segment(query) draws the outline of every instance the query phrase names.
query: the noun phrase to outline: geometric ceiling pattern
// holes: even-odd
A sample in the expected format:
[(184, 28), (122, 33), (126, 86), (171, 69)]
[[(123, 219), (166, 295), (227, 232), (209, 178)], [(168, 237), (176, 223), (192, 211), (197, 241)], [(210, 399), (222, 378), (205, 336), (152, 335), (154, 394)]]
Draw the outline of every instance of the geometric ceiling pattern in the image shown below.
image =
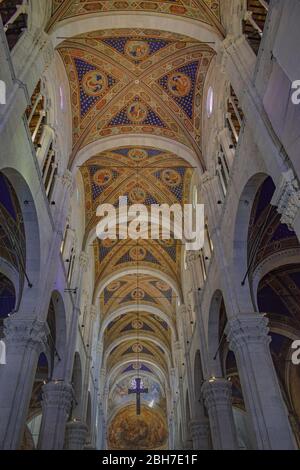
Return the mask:
[(176, 298), (169, 285), (166, 283), (149, 275), (139, 275), (138, 277), (134, 274), (129, 274), (121, 278), (123, 280), (114, 281), (107, 286), (100, 298), (101, 311), (103, 312), (103, 320), (111, 313), (117, 310), (121, 307), (132, 306), (134, 311), (137, 310), (142, 311), (143, 306), (148, 305), (158, 307), (163, 312), (172, 320), (174, 316)]
[[(110, 203), (118, 210), (120, 196), (128, 198), (128, 205), (142, 204), (150, 208), (153, 204), (182, 205), (191, 202), (191, 182), (195, 170), (179, 153), (163, 150), (159, 142), (170, 141), (174, 149), (185, 147), (204, 170), (205, 166), (201, 149), (202, 138), (203, 90), (208, 71), (215, 53), (210, 45), (173, 31), (152, 30), (139, 27), (138, 19), (134, 28), (100, 29), (62, 38), (56, 49), (63, 62), (68, 80), (72, 125), (72, 150), (69, 160), (69, 168), (73, 170), (77, 154), (91, 144), (105, 142), (105, 148), (87, 159), (79, 169), (84, 188), (85, 204), (85, 232), (83, 249), (91, 246), (94, 257), (94, 288), (93, 303), (100, 308), (103, 349), (102, 367), (108, 376), (108, 414), (113, 423), (108, 430), (111, 448), (126, 449), (130, 445), (123, 424), (135, 419), (135, 395), (127, 393), (129, 388), (135, 388), (135, 380), (138, 376), (148, 391), (142, 399), (143, 405), (138, 427), (159, 427), (162, 435), (152, 444), (152, 448), (165, 448), (167, 435), (166, 414), (166, 403), (170, 382), (170, 372), (174, 365), (172, 343), (177, 340), (176, 315), (181, 295), (182, 242), (173, 238), (166, 240), (99, 240), (96, 236), (96, 227), (99, 221), (95, 211), (100, 204)], [(224, 31), (220, 23), (220, 0), (190, 0), (150, 1), (141, 0), (73, 1), (53, 1), (52, 18), (48, 26), (49, 34), (58, 26), (74, 22), (78, 17), (93, 18), (111, 13), (136, 12), (159, 14), (158, 20), (164, 16), (182, 18), (207, 25), (220, 37)], [(157, 137), (157, 146), (137, 145), (136, 136), (140, 138)], [(127, 146), (118, 145), (117, 138), (126, 135)]]
[(70, 160), (71, 164), (77, 152), (83, 147), (91, 143), (110, 136), (129, 134), (141, 134), (156, 135), (175, 140), (191, 148), (201, 161), (201, 112), (203, 85), (214, 52), (209, 46), (177, 34), (158, 31), (121, 29), (93, 32), (63, 41), (59, 47), (59, 52), (65, 65), (70, 84), (73, 119), (73, 152)]
[(120, 1), (108, 0), (83, 0), (79, 2), (60, 0), (54, 0), (52, 9), (53, 17), (50, 24), (67, 19), (89, 14), (113, 11), (145, 11), (191, 18), (208, 24), (212, 24), (221, 29), (220, 21), (220, 0), (161, 0), (157, 1), (133, 0)]
[[(146, 205), (166, 203), (170, 205), (177, 204), (181, 205), (188, 202), (191, 178), (194, 170), (183, 160), (171, 153), (151, 148), (126, 147), (110, 150), (94, 157), (85, 163), (80, 170), (83, 179), (85, 191), (86, 238), (94, 230), (97, 223), (96, 210), (99, 204), (109, 203), (118, 208), (120, 194), (126, 196), (129, 204), (141, 203)], [(139, 240), (138, 242), (130, 240), (102, 240), (96, 239), (94, 243), (95, 265), (96, 278), (99, 279), (107, 274), (128, 267), (141, 263), (145, 266), (157, 268), (179, 281), (182, 244), (173, 239), (167, 240)]]

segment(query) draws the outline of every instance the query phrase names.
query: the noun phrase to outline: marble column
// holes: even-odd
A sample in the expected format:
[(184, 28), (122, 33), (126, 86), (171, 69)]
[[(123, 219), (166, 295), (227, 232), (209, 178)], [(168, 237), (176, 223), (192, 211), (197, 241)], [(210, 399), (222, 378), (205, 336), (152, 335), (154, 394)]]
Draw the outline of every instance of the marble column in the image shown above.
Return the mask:
[(300, 187), (297, 179), (292, 169), (287, 171), (283, 173), (280, 181), (273, 196), (271, 203), (272, 205), (277, 206), (277, 210), (281, 215), (281, 222), (287, 225), (290, 230), (294, 230), (299, 240), (300, 240)]
[(79, 421), (72, 421), (66, 424), (65, 450), (83, 450), (85, 445), (87, 433), (88, 431), (87, 426), (83, 423)]
[(210, 431), (208, 419), (204, 417), (203, 419), (199, 420), (192, 420), (189, 425), (190, 433), (193, 443), (193, 450), (209, 450), (211, 446), (210, 445)]
[(257, 448), (268, 450), (283, 449), (281, 450), (295, 449), (295, 443), (289, 421), (287, 410), (284, 403), (271, 356), (269, 345), (271, 338), (268, 334), (268, 320), (263, 314), (250, 313), (239, 315), (228, 320), (226, 332), (230, 347), (235, 354), (245, 402), (255, 436)]
[(71, 405), (73, 397), (73, 389), (71, 385), (62, 381), (53, 381), (43, 386), (42, 407), (42, 421), (39, 440), (38, 448), (42, 450), (59, 450), (63, 449), (64, 444), (66, 423), (71, 409)]
[(20, 446), (26, 421), (39, 356), (44, 349), (46, 344), (48, 330), (45, 323), (25, 315), (17, 314), (5, 320), (5, 340), (7, 356), (6, 359), (7, 364), (0, 369), (0, 449), (9, 450), (17, 450)]
[(238, 448), (236, 432), (233, 415), (232, 406), (232, 387), (231, 383), (224, 379), (220, 378), (213, 378), (203, 383), (202, 390), (206, 407), (208, 411), (211, 433), (212, 442), (214, 450), (235, 450)]

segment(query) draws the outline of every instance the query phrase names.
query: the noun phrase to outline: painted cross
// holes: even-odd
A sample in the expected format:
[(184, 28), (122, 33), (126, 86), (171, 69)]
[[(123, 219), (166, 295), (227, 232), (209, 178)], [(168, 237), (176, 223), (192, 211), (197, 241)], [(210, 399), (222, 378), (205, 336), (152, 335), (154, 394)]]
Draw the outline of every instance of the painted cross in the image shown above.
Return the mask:
[(146, 388), (141, 388), (141, 378), (135, 378), (136, 386), (134, 389), (129, 389), (128, 392), (129, 396), (131, 394), (136, 394), (136, 411), (138, 417), (141, 413), (141, 394), (146, 394), (148, 393), (148, 389)]

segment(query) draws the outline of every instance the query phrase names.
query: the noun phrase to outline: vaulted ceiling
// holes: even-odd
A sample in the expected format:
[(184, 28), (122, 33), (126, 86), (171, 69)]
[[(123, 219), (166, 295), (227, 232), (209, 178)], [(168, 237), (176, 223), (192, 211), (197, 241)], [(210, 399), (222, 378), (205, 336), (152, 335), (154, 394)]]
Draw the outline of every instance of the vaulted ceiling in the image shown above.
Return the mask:
[(52, 17), (50, 24), (80, 16), (112, 12), (151, 12), (188, 18), (209, 24), (221, 30), (220, 17), (220, 0), (158, 0), (154, 1), (144, 0), (128, 0), (124, 1), (106, 0), (53, 0)]
[(88, 33), (62, 42), (58, 48), (66, 68), (70, 82), (73, 111), (73, 151), (70, 164), (81, 148), (97, 140), (122, 134), (141, 134), (162, 136), (179, 142), (191, 148), (203, 164), (201, 153), (201, 112), (203, 87), (207, 71), (214, 53), (210, 47), (178, 34), (138, 29), (133, 30), (123, 29)]
[[(101, 314), (101, 340), (104, 346), (103, 366), (110, 380), (110, 411), (112, 416), (121, 407), (133, 402), (134, 396), (128, 396), (129, 381), (139, 374), (150, 390), (160, 389), (160, 400), (157, 399), (157, 412), (165, 412), (165, 399), (170, 388), (169, 377), (173, 364), (172, 341), (176, 340), (176, 309), (181, 299), (182, 243), (174, 240), (99, 240), (96, 236), (96, 210), (99, 204), (110, 203), (118, 207), (119, 196), (127, 196), (129, 204), (183, 204), (191, 201), (191, 182), (195, 169), (179, 149), (186, 148), (193, 156), (198, 168), (205, 168), (201, 150), (203, 93), (207, 73), (215, 53), (211, 44), (198, 41), (175, 31), (160, 30), (157, 26), (164, 16), (204, 25), (221, 37), (223, 30), (220, 21), (220, 2), (216, 0), (131, 1), (73, 1), (53, 1), (53, 15), (48, 27), (50, 32), (61, 25), (72, 24), (80, 18), (93, 19), (115, 13), (116, 23), (119, 16), (135, 12), (137, 27), (94, 30), (87, 28), (87, 32), (71, 36), (69, 31), (59, 39), (57, 49), (64, 65), (69, 82), (72, 113), (73, 147), (69, 162), (69, 169), (79, 171), (83, 181), (85, 196), (85, 226), (84, 249), (92, 245), (95, 262), (95, 285), (93, 303), (99, 306)], [(139, 28), (139, 15), (158, 13), (155, 29)], [(100, 149), (103, 141), (103, 150), (91, 155), (78, 165), (77, 155), (96, 143)], [(172, 143), (173, 151), (168, 151), (159, 144), (164, 139)], [(157, 145), (140, 144), (150, 136), (157, 138)], [(130, 145), (118, 145), (119, 136), (128, 136)], [(152, 394), (147, 400), (152, 404)]]

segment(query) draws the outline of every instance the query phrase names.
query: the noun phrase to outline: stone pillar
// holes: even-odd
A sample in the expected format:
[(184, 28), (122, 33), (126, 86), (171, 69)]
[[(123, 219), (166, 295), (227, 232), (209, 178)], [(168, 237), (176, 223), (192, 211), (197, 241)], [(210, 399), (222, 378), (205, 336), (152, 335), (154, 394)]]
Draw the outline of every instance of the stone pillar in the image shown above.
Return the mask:
[(288, 170), (287, 172), (283, 173), (281, 180), (273, 196), (271, 203), (272, 205), (277, 206), (277, 210), (281, 215), (281, 222), (287, 225), (290, 230), (294, 230), (299, 240), (300, 240), (300, 189), (298, 181), (292, 170)]
[(73, 389), (71, 385), (61, 381), (54, 381), (44, 385), (43, 390), (42, 411), (43, 409), (41, 427), (38, 448), (42, 450), (62, 450), (64, 445), (66, 423), (71, 409), (71, 405), (73, 397)]
[(87, 433), (87, 426), (83, 423), (79, 421), (74, 421), (67, 423), (66, 427), (65, 450), (82, 450), (84, 449)]
[(193, 450), (209, 450), (211, 446), (210, 445), (210, 432), (209, 423), (208, 421), (205, 417), (204, 419), (200, 421), (196, 420), (192, 420), (190, 423), (189, 428), (193, 443)]
[(250, 313), (241, 315), (229, 319), (226, 331), (231, 350), (235, 353), (240, 378), (246, 407), (250, 418), (256, 441), (256, 448), (269, 450), (282, 449), (295, 449), (295, 443), (288, 418), (288, 414), (281, 393), (271, 355), (269, 345), (271, 338), (268, 334), (269, 330), (267, 326), (269, 320), (262, 314)]
[(212, 442), (214, 450), (235, 450), (238, 448), (235, 424), (234, 421), (232, 407), (232, 387), (231, 383), (224, 379), (220, 378), (213, 378), (203, 383), (202, 391), (206, 407), (208, 411), (210, 424)]
[(46, 324), (36, 319), (17, 314), (5, 320), (5, 342), (7, 351), (6, 360), (7, 364), (0, 369), (0, 449), (9, 450), (14, 450), (19, 449), (23, 434), (27, 416), (39, 356), (45, 347), (47, 336), (47, 328)]

